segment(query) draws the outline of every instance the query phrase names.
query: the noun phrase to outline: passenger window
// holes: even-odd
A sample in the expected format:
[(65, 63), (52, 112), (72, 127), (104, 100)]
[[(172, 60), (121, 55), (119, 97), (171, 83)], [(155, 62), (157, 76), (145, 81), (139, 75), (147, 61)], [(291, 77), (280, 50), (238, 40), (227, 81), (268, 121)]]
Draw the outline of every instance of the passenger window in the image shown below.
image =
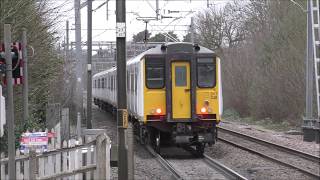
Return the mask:
[(197, 63), (197, 81), (198, 87), (206, 88), (209, 87), (215, 87), (216, 85), (216, 64), (214, 59), (213, 57), (211, 58), (198, 58)]
[(135, 77), (135, 86), (134, 91), (135, 89), (135, 93), (137, 96), (137, 79), (138, 81), (137, 76), (137, 72), (136, 70)]
[(110, 91), (111, 87), (111, 77), (109, 75), (108, 80), (108, 88)]
[(115, 89), (114, 88), (114, 87), (113, 84), (114, 86), (113, 80), (113, 76), (111, 76), (111, 90)]
[(175, 85), (178, 86), (187, 86), (186, 71), (186, 66), (176, 66), (175, 69)]
[(131, 88), (130, 87), (131, 92), (134, 92), (134, 75), (133, 72), (130, 76), (131, 80), (130, 82)]
[(150, 58), (146, 58), (145, 62), (146, 62), (145, 68), (146, 74), (146, 84), (147, 88), (152, 89), (159, 89), (164, 87), (164, 76), (165, 72), (164, 69), (165, 63), (165, 59), (162, 57), (148, 57)]

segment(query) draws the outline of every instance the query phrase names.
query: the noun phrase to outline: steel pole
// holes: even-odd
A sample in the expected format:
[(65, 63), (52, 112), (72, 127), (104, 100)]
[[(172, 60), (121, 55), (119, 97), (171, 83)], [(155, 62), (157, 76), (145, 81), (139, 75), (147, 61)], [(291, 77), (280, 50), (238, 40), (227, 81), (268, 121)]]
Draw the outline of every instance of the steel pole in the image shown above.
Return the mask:
[(161, 19), (158, 17), (160, 17), (159, 10), (159, 0), (156, 0), (156, 19), (159, 20)]
[(67, 19), (66, 24), (66, 45), (65, 43), (66, 49), (65, 47), (66, 53), (66, 59), (70, 58), (69, 57), (69, 22)]
[(11, 45), (11, 25), (9, 24), (4, 24), (4, 39), (5, 51), (6, 67), (6, 71), (7, 93), (7, 98), (6, 102), (8, 103), (6, 117), (7, 115), (6, 119), (8, 126), (8, 169), (9, 179), (16, 179), (15, 154), (15, 137), (14, 129), (15, 127), (14, 122), (13, 91), (13, 87), (12, 70), (12, 66)]
[(87, 129), (91, 129), (92, 127), (91, 121), (92, 119), (92, 0), (88, 0), (87, 11), (87, 19), (88, 17), (87, 23), (87, 27), (88, 31), (87, 32), (87, 122), (86, 120)]
[(313, 84), (314, 84), (313, 80), (314, 68), (313, 55), (312, 28), (311, 15), (310, 0), (308, 0), (307, 9), (307, 40), (306, 59), (306, 119), (312, 119), (313, 117)]
[(190, 36), (191, 40), (191, 43), (194, 43), (194, 19), (195, 18), (191, 17), (191, 21), (190, 30), (191, 31), (190, 34), (191, 38)]
[[(127, 107), (126, 84), (126, 6), (126, 0), (116, 0), (116, 24), (117, 28), (116, 33), (117, 39), (116, 37), (117, 57), (117, 102), (118, 106), (117, 113), (118, 135), (118, 179), (123, 180), (127, 180), (129, 176), (128, 175), (128, 149), (126, 145), (126, 130), (128, 121), (127, 112)], [(132, 163), (134, 162), (129, 162)]]
[(22, 40), (23, 62), (23, 109), (24, 107), (23, 116), (23, 120), (26, 121), (27, 121), (29, 117), (29, 113), (28, 106), (29, 105), (28, 100), (28, 68), (27, 63), (28, 65), (27, 47), (27, 32), (25, 28), (23, 28), (22, 36)]
[(75, 27), (76, 53), (76, 78), (76, 88), (76, 98), (77, 96), (76, 100), (75, 105), (76, 103), (76, 108), (77, 116), (80, 112), (80, 120), (82, 116), (83, 104), (83, 94), (82, 75), (82, 56), (81, 37), (81, 21), (80, 4), (80, 0), (74, 0), (75, 18)]

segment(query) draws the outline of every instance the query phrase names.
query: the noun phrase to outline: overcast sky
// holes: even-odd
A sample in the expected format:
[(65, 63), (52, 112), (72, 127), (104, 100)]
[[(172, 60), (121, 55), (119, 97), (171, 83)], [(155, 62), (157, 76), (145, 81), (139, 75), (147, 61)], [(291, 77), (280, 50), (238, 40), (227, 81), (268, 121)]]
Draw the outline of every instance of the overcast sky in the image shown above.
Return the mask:
[[(161, 15), (174, 17), (176, 18), (168, 18), (157, 21), (151, 21), (148, 25), (148, 29), (153, 35), (160, 32), (163, 28), (164, 31), (174, 30), (181, 40), (183, 36), (187, 33), (188, 27), (185, 25), (190, 25), (190, 18), (197, 13), (206, 9), (207, 7), (207, 0), (159, 0), (159, 6)], [(127, 41), (132, 39), (133, 35), (145, 29), (145, 25), (143, 21), (139, 21), (135, 18), (139, 16), (144, 17), (155, 17), (156, 1), (154, 0), (126, 0), (127, 37)], [(108, 12), (108, 21), (107, 16), (106, 5), (105, 5), (93, 12), (93, 41), (116, 41), (115, 32), (116, 19), (115, 12), (115, 0), (110, 0)], [(58, 12), (63, 13), (63, 17), (60, 19), (59, 30), (61, 30), (60, 34), (63, 38), (65, 35), (65, 21), (69, 19), (70, 28), (74, 29), (74, 8), (73, 10), (74, 0), (57, 0), (53, 2), (55, 6), (63, 4), (63, 8)], [(87, 41), (87, 7), (81, 9), (81, 13), (82, 41)], [(220, 7), (227, 3), (230, 0), (210, 0), (209, 2), (211, 6)], [(94, 10), (107, 0), (96, 0), (92, 2)], [(74, 42), (74, 30), (70, 30), (70, 40)], [(169, 11), (183, 11), (179, 13), (169, 13)], [(81, 0), (81, 2), (85, 2), (85, 0)], [(170, 26), (166, 25), (170, 24)]]

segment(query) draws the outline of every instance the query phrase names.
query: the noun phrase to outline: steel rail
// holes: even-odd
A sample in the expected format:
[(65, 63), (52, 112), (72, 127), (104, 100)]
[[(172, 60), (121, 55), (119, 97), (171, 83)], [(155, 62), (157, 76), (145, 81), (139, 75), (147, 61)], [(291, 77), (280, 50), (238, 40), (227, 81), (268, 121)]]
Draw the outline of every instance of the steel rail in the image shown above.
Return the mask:
[(245, 134), (228, 129), (220, 127), (218, 127), (219, 130), (235, 135), (239, 137), (240, 136), (249, 140), (260, 144), (263, 145), (271, 146), (278, 149), (279, 150), (286, 152), (290, 154), (294, 154), (295, 155), (313, 162), (320, 163), (320, 157), (294, 149), (290, 148), (268, 141), (258, 138)]
[(224, 139), (220, 137), (219, 136), (219, 140), (226, 143), (236, 147), (238, 148), (259, 156), (267, 159), (282, 165), (285, 166), (295, 169), (303, 173), (308, 175), (319, 179), (320, 177), (320, 175), (301, 168), (293, 165), (289, 163), (282, 161), (279, 160), (275, 158), (265, 154), (257, 151), (253, 149), (245, 147), (237, 143)]
[(149, 153), (156, 158), (159, 163), (165, 168), (169, 171), (170, 171), (174, 178), (178, 180), (182, 180), (183, 179), (181, 175), (179, 175), (179, 174), (171, 164), (159, 154), (154, 151), (153, 148), (147, 145), (145, 146), (144, 146)]
[(233, 170), (217, 161), (213, 159), (207, 155), (204, 154), (204, 156), (203, 160), (208, 164), (215, 169), (219, 170), (221, 172), (226, 176), (231, 179), (242, 180), (247, 180), (247, 178), (246, 178)]

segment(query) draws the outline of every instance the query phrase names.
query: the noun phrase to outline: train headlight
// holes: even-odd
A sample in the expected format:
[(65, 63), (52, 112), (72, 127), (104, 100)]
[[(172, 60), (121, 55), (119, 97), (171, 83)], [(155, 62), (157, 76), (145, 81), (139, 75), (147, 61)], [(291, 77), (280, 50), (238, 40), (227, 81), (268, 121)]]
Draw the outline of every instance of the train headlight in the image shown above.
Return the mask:
[(162, 109), (160, 108), (155, 108), (157, 109), (152, 109), (151, 112), (151, 114), (158, 114), (158, 115), (162, 113)]
[(162, 112), (161, 108), (157, 108), (156, 111), (157, 114), (161, 114)]
[(202, 112), (200, 113), (206, 113), (207, 111), (208, 110), (204, 107), (202, 107), (200, 111)]

